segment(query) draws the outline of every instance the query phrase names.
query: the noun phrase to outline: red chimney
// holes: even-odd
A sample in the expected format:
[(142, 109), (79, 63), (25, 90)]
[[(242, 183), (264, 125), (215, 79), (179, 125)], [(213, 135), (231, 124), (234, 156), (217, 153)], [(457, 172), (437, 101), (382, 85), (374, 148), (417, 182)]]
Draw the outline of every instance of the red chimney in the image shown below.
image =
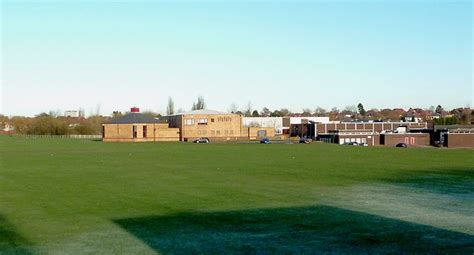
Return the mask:
[(131, 110), (132, 113), (139, 113), (140, 111), (141, 110), (137, 107), (132, 107)]

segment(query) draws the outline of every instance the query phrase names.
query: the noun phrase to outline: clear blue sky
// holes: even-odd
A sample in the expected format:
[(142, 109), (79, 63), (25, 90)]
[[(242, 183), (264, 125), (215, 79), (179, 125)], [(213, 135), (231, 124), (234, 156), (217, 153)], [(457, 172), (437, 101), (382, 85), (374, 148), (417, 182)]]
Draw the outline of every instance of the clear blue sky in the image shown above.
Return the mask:
[(442, 105), (446, 108), (473, 105), (472, 56), (473, 9), (471, 1), (342, 1), (279, 2), (275, 1), (251, 2), (179, 2), (171, 3), (155, 1), (93, 1), (89, 0), (55, 1), (0, 0), (2, 4), (2, 46), (1, 113), (11, 115), (20, 114), (33, 115), (43, 111), (84, 108), (87, 114), (100, 105), (102, 114), (108, 114), (115, 110), (125, 111), (131, 106), (165, 112), (167, 98), (171, 96), (179, 107), (189, 110), (193, 101), (200, 95), (205, 97), (209, 109), (227, 110), (232, 102), (244, 108), (249, 100), (257, 110), (265, 106), (272, 109), (285, 107), (294, 111), (319, 106), (330, 108), (363, 103), (367, 109), (374, 108)]

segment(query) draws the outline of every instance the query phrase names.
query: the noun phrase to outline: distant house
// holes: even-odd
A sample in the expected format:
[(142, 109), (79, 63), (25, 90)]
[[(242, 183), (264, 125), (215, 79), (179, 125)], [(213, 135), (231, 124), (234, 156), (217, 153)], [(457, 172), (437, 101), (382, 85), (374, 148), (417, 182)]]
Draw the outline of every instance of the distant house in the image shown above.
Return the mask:
[(9, 123), (4, 123), (1, 128), (3, 128), (1, 129), (5, 132), (10, 132), (15, 130), (14, 126)]
[(67, 110), (69, 111), (65, 111), (64, 116), (65, 117), (76, 118), (80, 117), (79, 111), (75, 110)]

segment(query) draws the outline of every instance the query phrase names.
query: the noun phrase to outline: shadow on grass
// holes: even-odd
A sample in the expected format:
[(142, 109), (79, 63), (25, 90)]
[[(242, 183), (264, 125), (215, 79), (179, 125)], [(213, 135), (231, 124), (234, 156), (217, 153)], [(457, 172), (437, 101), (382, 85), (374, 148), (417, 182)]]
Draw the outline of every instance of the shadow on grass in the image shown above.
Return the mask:
[(392, 179), (383, 179), (383, 181), (403, 186), (420, 189), (439, 194), (454, 194), (454, 195), (474, 193), (474, 169), (468, 170), (453, 170), (431, 171), (420, 171), (408, 172), (400, 177)]
[(278, 253), (309, 254), (326, 252), (335, 253), (452, 253), (472, 254), (474, 250), (474, 236), (427, 226), (382, 217), (328, 206), (286, 208), (249, 210), (226, 212), (201, 212), (185, 213), (167, 216), (122, 219), (114, 221), (120, 226), (141, 240), (159, 253), (168, 254), (271, 254)]
[(0, 215), (0, 254), (32, 254), (28, 247), (32, 245), (30, 242), (17, 233), (14, 226), (7, 221), (4, 217)]

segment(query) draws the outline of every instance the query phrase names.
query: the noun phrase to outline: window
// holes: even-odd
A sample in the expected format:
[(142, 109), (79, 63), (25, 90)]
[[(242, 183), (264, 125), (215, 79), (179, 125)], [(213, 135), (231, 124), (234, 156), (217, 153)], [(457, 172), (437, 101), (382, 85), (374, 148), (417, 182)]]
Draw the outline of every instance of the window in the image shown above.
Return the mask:
[(228, 130), (225, 130), (225, 135), (228, 135)]
[(143, 138), (147, 138), (147, 126), (143, 126)]
[(411, 137), (411, 144), (415, 144), (415, 137)]
[(102, 138), (105, 138), (105, 126), (102, 126)]
[(218, 129), (216, 132), (217, 135), (220, 135), (220, 131)]
[(230, 134), (233, 135), (234, 133), (234, 131), (232, 130), (230, 130)]
[(185, 125), (189, 125), (187, 126), (191, 125), (194, 125), (194, 119), (185, 119)]
[(211, 118), (211, 122), (215, 122), (215, 119), (213, 118)]
[(206, 118), (200, 118), (202, 119), (198, 119), (198, 125), (207, 125), (208, 123), (208, 119)]
[(133, 138), (137, 138), (137, 126), (133, 126), (132, 128)]
[(213, 130), (211, 130), (211, 135), (214, 136), (216, 132)]

